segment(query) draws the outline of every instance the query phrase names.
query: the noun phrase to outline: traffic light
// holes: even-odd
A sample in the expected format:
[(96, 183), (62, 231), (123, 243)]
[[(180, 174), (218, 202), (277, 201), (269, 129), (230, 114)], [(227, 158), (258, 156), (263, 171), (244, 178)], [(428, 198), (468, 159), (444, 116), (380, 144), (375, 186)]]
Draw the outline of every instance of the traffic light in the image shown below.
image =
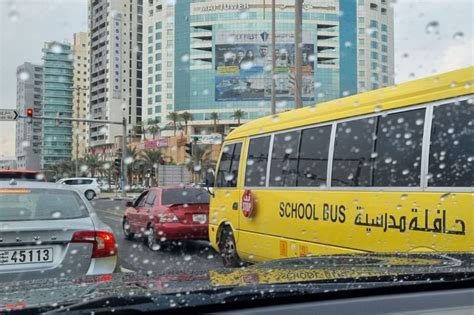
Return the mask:
[(27, 122), (30, 123), (32, 122), (33, 114), (33, 109), (31, 108), (27, 108), (26, 111)]
[(193, 144), (191, 143), (187, 143), (185, 144), (186, 148), (185, 150), (186, 154), (188, 154), (190, 156), (192, 156), (192, 148)]
[(121, 160), (120, 158), (116, 158), (114, 161), (114, 167), (117, 172), (119, 172), (121, 168)]
[(150, 169), (151, 173), (151, 177), (154, 178), (156, 177), (156, 171), (155, 167), (153, 167)]

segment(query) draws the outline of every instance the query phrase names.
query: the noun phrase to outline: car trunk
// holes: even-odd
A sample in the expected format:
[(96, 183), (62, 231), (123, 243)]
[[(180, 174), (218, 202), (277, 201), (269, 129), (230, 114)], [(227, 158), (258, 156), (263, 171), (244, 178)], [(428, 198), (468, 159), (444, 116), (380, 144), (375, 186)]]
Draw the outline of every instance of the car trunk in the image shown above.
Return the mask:
[(55, 220), (7, 221), (0, 222), (0, 275), (0, 280), (18, 279), (18, 275), (14, 275), (14, 273), (20, 274), (21, 278), (28, 278), (29, 271), (39, 271), (44, 270), (50, 273), (56, 270), (58, 276), (67, 275), (84, 274), (89, 267), (92, 253), (92, 243), (71, 243), (74, 233), (78, 231), (88, 231), (95, 230), (91, 217), (83, 218)]
[(177, 217), (180, 223), (187, 224), (207, 224), (208, 222), (209, 204), (176, 204), (169, 206), (170, 211), (174, 213)]

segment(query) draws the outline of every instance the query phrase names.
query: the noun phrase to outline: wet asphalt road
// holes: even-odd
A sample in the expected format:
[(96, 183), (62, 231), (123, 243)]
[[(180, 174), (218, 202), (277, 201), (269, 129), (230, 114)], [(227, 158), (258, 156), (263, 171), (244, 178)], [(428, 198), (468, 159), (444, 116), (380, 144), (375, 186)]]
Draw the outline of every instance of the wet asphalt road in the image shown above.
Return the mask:
[(92, 202), (100, 218), (113, 229), (118, 245), (119, 261), (123, 271), (131, 271), (152, 274), (156, 274), (180, 272), (193, 272), (206, 271), (218, 268), (222, 268), (222, 263), (219, 256), (212, 248), (207, 241), (186, 241), (163, 248), (157, 251), (150, 250), (144, 243), (142, 239), (135, 238), (134, 240), (130, 241), (124, 239), (122, 228), (122, 217), (125, 207), (125, 201), (108, 199), (104, 200), (99, 199)]

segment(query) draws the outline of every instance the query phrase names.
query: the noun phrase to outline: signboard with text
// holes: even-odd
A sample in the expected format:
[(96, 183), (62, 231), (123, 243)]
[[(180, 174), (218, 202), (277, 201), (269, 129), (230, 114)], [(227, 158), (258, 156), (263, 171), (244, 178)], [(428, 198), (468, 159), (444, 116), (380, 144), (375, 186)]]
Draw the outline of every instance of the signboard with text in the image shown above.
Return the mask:
[(198, 144), (221, 144), (222, 142), (222, 135), (220, 134), (212, 134), (210, 135), (191, 135), (190, 137), (192, 142)]
[(18, 113), (16, 110), (10, 109), (0, 109), (0, 121), (15, 121), (18, 117)]

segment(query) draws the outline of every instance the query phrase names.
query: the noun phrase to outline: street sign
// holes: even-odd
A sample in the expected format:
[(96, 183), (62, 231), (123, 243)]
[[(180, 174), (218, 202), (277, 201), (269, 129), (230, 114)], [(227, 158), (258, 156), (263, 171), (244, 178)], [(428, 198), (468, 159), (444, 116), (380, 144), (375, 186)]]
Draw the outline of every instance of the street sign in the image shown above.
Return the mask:
[(212, 134), (210, 135), (191, 135), (190, 137), (193, 142), (197, 144), (221, 144), (222, 142), (222, 135), (220, 134)]
[(12, 109), (0, 109), (0, 121), (15, 121), (18, 117), (19, 116), (17, 111)]

